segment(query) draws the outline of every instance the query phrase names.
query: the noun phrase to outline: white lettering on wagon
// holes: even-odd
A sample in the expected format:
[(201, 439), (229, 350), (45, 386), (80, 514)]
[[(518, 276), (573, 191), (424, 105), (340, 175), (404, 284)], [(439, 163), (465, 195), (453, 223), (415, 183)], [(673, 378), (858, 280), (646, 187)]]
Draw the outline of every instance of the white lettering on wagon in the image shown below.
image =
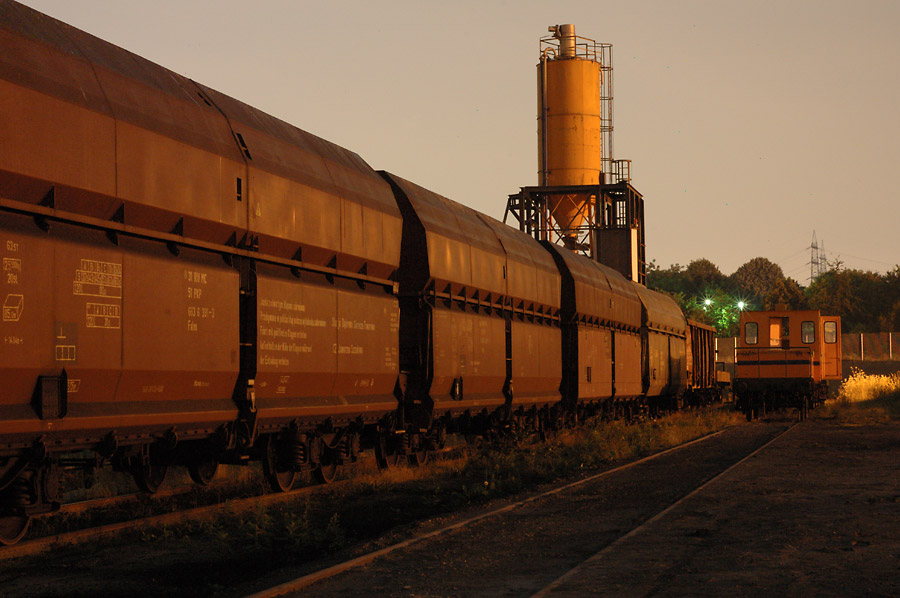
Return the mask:
[(344, 345), (332, 344), (332, 352), (336, 354), (345, 355), (351, 354), (360, 355), (364, 353), (364, 347), (359, 345)]
[[(260, 298), (258, 306), (258, 327), (260, 355), (259, 360), (260, 365), (279, 368), (292, 366), (290, 357), (300, 355), (313, 353), (313, 346), (309, 342), (310, 329), (321, 329), (327, 327), (327, 321), (318, 317), (306, 315), (307, 308), (305, 304), (282, 299)], [(276, 390), (276, 394), (282, 394), (286, 389), (287, 380), (283, 380)]]
[(75, 362), (77, 359), (77, 337), (78, 328), (76, 324), (64, 322), (56, 322), (54, 326), (55, 335), (54, 352), (54, 359), (58, 362)]
[(8, 294), (3, 303), (2, 310), (2, 318), (4, 322), (17, 322), (21, 317), (24, 305), (24, 296), (20, 294)]
[[(332, 354), (345, 358), (364, 359), (366, 355), (374, 350), (379, 354), (381, 350), (377, 344), (369, 346), (371, 335), (376, 334), (386, 322), (392, 333), (398, 329), (396, 309), (386, 308), (372, 318), (362, 317), (358, 319), (341, 315), (316, 314), (318, 310), (327, 308), (307, 305), (283, 296), (281, 298), (263, 297), (259, 298), (257, 315), (259, 346), (258, 365), (279, 368), (297, 367), (298, 359), (307, 354)], [(396, 347), (386, 346), (384, 362), (386, 368), (395, 367), (397, 360)]]
[(376, 325), (367, 321), (351, 320), (343, 318), (332, 318), (332, 326), (340, 329), (347, 330), (376, 331)]
[[(23, 293), (9, 293), (4, 297), (2, 305), (2, 322), (19, 322), (23, 313), (25, 298)], [(9, 285), (21, 285), (23, 266), (21, 258), (2, 257), (2, 264), (3, 272), (1, 281)], [(6, 240), (6, 250), (12, 253), (18, 252), (19, 248), (18, 243)], [(22, 344), (19, 336), (8, 336), (4, 339), (6, 344)]]
[(199, 332), (202, 321), (216, 319), (216, 306), (202, 303), (207, 299), (208, 295), (204, 290), (209, 281), (209, 273), (195, 270), (185, 269), (183, 273), (183, 279), (186, 284), (186, 296), (188, 303), (186, 310), (186, 329), (190, 332)]
[(19, 278), (22, 272), (22, 260), (18, 258), (9, 258), (3, 257), (3, 267), (4, 277), (7, 284), (12, 284), (19, 285)]
[(94, 260), (80, 259), (80, 269), (76, 270), (73, 285), (73, 295), (104, 297), (122, 299), (122, 263), (106, 262)]
[(91, 328), (121, 329), (121, 309), (119, 305), (113, 304), (91, 303), (86, 303), (86, 327)]

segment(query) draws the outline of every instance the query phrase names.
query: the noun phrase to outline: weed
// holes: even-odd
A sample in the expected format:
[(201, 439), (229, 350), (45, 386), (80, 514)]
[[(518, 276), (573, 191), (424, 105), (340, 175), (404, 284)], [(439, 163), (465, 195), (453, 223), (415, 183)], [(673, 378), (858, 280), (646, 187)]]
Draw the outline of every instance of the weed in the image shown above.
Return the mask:
[(868, 375), (858, 369), (852, 368), (850, 377), (843, 381), (839, 390), (838, 399), (849, 402), (855, 402), (868, 401), (881, 398), (900, 398), (900, 371), (889, 376), (883, 375)]
[(892, 420), (900, 419), (900, 372), (889, 376), (881, 375), (868, 375), (857, 369), (853, 369), (850, 376), (842, 382), (836, 399), (829, 401), (816, 414), (818, 418), (834, 420), (838, 423), (850, 425), (862, 425), (885, 422)]

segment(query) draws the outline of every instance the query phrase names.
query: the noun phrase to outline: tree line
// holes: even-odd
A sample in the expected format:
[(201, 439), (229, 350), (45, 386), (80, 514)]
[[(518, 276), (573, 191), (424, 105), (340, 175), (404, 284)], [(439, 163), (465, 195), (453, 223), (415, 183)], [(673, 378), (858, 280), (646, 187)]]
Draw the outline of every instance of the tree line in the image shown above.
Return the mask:
[(678, 264), (662, 269), (653, 261), (647, 267), (647, 287), (672, 295), (688, 317), (716, 327), (720, 336), (736, 335), (740, 310), (769, 310), (784, 306), (788, 309), (818, 309), (825, 315), (841, 316), (843, 332), (879, 332), (900, 331), (900, 264), (885, 274), (846, 268), (839, 260), (829, 263), (829, 269), (805, 287), (783, 273), (781, 267), (766, 258), (756, 257), (745, 263), (730, 275), (725, 275), (708, 258), (697, 259), (684, 266)]

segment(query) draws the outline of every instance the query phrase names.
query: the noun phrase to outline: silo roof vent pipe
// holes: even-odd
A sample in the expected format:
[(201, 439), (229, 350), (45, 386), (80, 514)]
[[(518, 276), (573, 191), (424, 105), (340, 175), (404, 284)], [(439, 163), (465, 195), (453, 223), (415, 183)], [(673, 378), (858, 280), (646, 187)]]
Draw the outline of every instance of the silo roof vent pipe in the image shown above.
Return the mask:
[(575, 26), (572, 24), (565, 24), (561, 25), (549, 26), (548, 31), (556, 38), (560, 40), (559, 53), (559, 58), (574, 58), (576, 55), (576, 41)]

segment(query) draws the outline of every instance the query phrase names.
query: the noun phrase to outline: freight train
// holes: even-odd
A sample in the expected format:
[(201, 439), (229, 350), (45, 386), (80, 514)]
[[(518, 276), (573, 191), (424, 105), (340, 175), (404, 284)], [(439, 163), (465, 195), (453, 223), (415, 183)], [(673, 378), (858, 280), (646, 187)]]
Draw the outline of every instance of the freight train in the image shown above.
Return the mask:
[(170, 466), (186, 466), (197, 483), (209, 483), (219, 464), (260, 461), (273, 488), (287, 491), (301, 471), (329, 481), (339, 465), (372, 448), (382, 468), (404, 460), (420, 464), (450, 431), (475, 436), (552, 429), (590, 413), (617, 414), (707, 401), (716, 393), (711, 328), (686, 320), (673, 300), (633, 282), (607, 266), (553, 244), (542, 242), (389, 172), (376, 172), (359, 156), (181, 75), (10, 0), (0, 2), (0, 300), (0, 542), (13, 543), (24, 534), (31, 516), (59, 507), (61, 468), (91, 469), (106, 463), (131, 474), (144, 491), (156, 491)]

